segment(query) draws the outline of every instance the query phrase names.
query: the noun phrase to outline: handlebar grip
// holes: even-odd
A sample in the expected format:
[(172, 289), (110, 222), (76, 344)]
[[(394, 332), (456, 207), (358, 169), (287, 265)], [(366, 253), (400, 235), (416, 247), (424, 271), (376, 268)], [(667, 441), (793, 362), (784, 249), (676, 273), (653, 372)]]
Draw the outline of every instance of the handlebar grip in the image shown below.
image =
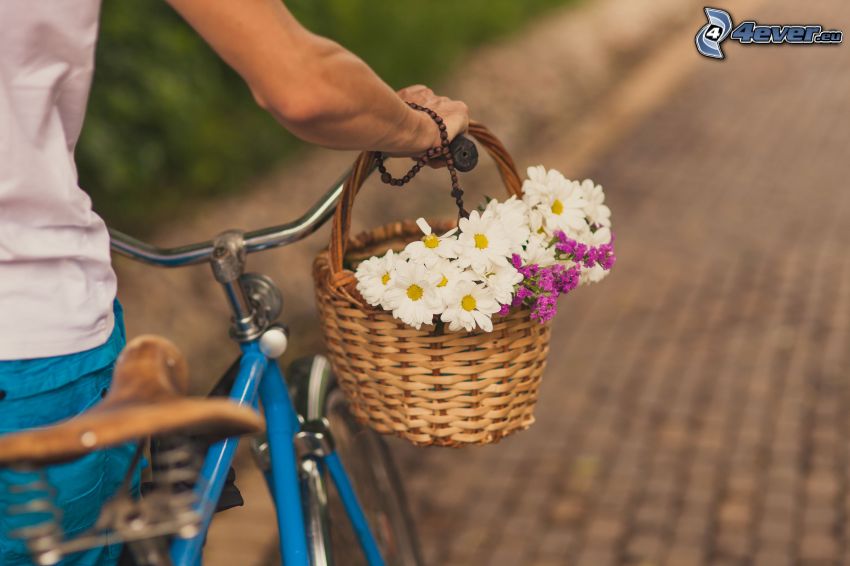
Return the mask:
[(462, 135), (458, 135), (450, 144), (450, 149), (454, 162), (455, 168), (461, 172), (469, 172), (477, 166), (478, 160), (478, 152), (476, 144), (468, 138)]

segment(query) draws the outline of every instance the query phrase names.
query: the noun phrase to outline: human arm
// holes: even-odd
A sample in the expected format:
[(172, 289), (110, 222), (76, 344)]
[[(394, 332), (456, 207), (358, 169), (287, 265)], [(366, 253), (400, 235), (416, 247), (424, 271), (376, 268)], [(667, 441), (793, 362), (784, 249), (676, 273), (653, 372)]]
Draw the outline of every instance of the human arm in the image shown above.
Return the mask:
[(429, 117), (408, 107), (402, 97), (432, 109), (444, 118), (451, 138), (465, 130), (468, 122), (467, 108), (464, 103), (437, 96), (424, 87), (413, 87), (397, 94), (359, 58), (336, 43), (306, 30), (279, 0), (167, 0), (223, 59), (243, 77), (258, 103), (295, 135), (309, 142), (336, 149), (379, 150), (400, 155), (416, 155), (440, 144), (438, 130)]

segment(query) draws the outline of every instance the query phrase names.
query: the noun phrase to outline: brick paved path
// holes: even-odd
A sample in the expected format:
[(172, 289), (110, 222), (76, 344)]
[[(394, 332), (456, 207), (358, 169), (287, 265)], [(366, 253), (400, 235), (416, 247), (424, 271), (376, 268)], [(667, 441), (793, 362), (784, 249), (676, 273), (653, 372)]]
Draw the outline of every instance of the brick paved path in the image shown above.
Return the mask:
[[(583, 172), (607, 187), (617, 229), (619, 262), (614, 275), (598, 286), (581, 290), (561, 305), (535, 427), (494, 447), (457, 451), (393, 445), (407, 476), (429, 565), (471, 565), (746, 565), (761, 566), (850, 564), (850, 252), (850, 148), (850, 47), (741, 47), (726, 43), (727, 62), (702, 61), (664, 107), (647, 117), (628, 138)], [(755, 17), (769, 23), (820, 23), (850, 32), (850, 6), (838, 0), (804, 4), (786, 0), (761, 6)]]

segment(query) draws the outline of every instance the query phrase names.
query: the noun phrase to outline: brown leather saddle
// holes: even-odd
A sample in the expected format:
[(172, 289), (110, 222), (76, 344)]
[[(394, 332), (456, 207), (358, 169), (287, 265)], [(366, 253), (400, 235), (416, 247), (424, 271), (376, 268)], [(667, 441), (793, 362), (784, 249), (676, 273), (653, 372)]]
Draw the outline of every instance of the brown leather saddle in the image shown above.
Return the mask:
[(184, 357), (173, 343), (159, 336), (145, 335), (130, 341), (117, 361), (111, 388), (103, 401), (78, 416), (54, 425), (0, 436), (0, 467), (15, 465), (46, 465), (75, 459), (92, 451), (107, 448), (146, 437), (174, 433), (200, 435), (212, 439), (263, 431), (264, 419), (253, 409), (222, 398), (192, 398), (186, 396), (188, 388), (188, 369)]

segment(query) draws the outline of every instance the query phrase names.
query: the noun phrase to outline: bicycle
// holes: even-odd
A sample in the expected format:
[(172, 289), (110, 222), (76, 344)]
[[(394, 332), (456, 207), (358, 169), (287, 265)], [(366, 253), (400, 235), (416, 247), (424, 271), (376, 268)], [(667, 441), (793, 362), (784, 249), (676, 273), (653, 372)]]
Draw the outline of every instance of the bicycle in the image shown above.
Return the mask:
[[(377, 434), (359, 425), (349, 412), (326, 359), (321, 354), (293, 362), (286, 381), (277, 361), (287, 347), (287, 330), (276, 322), (284, 307), (280, 291), (267, 276), (244, 272), (248, 254), (292, 244), (312, 234), (333, 215), (348, 171), (312, 208), (294, 222), (249, 232), (225, 231), (213, 240), (164, 250), (110, 229), (112, 251), (154, 266), (171, 268), (210, 262), (215, 280), (221, 285), (232, 314), (230, 335), (239, 345), (242, 353), (213, 389), (212, 398), (185, 403), (180, 351), (156, 336), (129, 343), (116, 368), (114, 385), (104, 401), (79, 417), (49, 427), (0, 436), (0, 466), (12, 466), (35, 478), (15, 490), (31, 498), (10, 512), (40, 514), (46, 518), (15, 533), (26, 541), (34, 562), (41, 566), (56, 564), (68, 553), (123, 541), (138, 566), (195, 566), (201, 564), (203, 545), (241, 435), (259, 428), (255, 417), (260, 405), (265, 416), (266, 436), (252, 438), (253, 453), (266, 478), (276, 508), (281, 559), (285, 566), (315, 566), (333, 563), (333, 534), (331, 530), (328, 475), (369, 566), (416, 566), (422, 562), (402, 486), (385, 443)], [(104, 505), (96, 526), (75, 538), (65, 540), (43, 473), (43, 464), (73, 459), (97, 449), (137, 440), (136, 467), (147, 437), (152, 437), (153, 492), (140, 500), (133, 500), (124, 489)], [(199, 469), (192, 466), (193, 442), (186, 434), (222, 430), (224, 438), (210, 445)], [(460, 136), (451, 146), (459, 170), (468, 171), (477, 163), (477, 150), (472, 142)], [(188, 481), (195, 485), (190, 491), (179, 488)], [(178, 413), (162, 408), (188, 407)]]

